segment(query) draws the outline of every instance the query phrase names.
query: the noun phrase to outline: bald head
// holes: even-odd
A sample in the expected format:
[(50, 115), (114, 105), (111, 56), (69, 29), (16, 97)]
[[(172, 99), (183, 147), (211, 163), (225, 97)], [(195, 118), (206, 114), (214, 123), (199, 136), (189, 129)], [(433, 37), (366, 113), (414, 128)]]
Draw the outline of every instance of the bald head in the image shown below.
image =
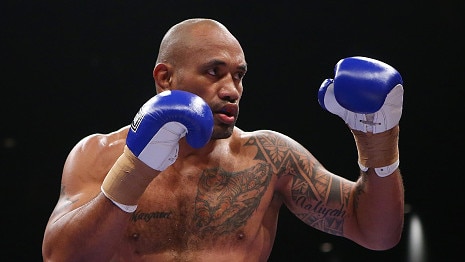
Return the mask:
[(216, 45), (223, 44), (241, 46), (237, 40), (224, 25), (215, 20), (204, 18), (193, 18), (182, 21), (170, 28), (164, 36), (161, 42), (156, 63), (169, 63), (175, 65), (195, 54), (210, 45)]

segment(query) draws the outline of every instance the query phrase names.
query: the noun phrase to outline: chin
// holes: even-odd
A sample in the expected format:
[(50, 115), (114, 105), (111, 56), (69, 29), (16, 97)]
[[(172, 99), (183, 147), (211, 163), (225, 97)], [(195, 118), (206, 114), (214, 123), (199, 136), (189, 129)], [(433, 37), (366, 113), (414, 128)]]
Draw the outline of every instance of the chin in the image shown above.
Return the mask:
[(215, 126), (212, 134), (211, 139), (224, 139), (229, 138), (232, 134), (234, 129), (234, 125), (225, 127), (223, 126), (221, 127)]

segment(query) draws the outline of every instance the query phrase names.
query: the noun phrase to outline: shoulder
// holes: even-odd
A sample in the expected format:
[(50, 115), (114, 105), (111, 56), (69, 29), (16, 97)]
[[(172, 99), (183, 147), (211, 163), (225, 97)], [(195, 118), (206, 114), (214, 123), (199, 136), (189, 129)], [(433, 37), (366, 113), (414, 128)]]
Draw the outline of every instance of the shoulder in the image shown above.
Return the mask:
[(263, 130), (258, 130), (246, 132), (239, 130), (239, 134), (242, 140), (245, 140), (245, 143), (255, 140), (260, 143), (265, 143), (270, 145), (295, 146), (302, 146), (296, 141), (292, 138), (282, 133), (276, 131), (270, 130)]
[(74, 147), (71, 152), (77, 154), (86, 153), (83, 155), (95, 157), (99, 155), (103, 152), (114, 151), (112, 150), (120, 151), (124, 146), (128, 131), (128, 125), (116, 131), (109, 133), (101, 134), (103, 133), (97, 133), (89, 135), (78, 142)]
[(98, 180), (103, 179), (106, 173), (123, 151), (128, 131), (128, 127), (126, 126), (116, 131), (108, 133), (97, 133), (86, 136), (77, 143), (70, 152), (66, 160), (63, 172), (63, 176), (73, 176), (86, 174), (89, 178), (93, 177)]
[(125, 127), (116, 131), (105, 134), (92, 134), (80, 140), (73, 148), (68, 155), (63, 168), (61, 180), (61, 189), (59, 199), (49, 221), (52, 221), (66, 213), (88, 202), (99, 193), (101, 184), (106, 175), (117, 159), (123, 151), (128, 130), (129, 128)]
[(124, 144), (128, 133), (129, 126), (126, 126), (118, 130), (108, 133), (97, 133), (89, 135), (85, 137), (78, 142), (72, 150), (76, 150), (90, 152), (96, 151), (97, 153), (102, 150), (106, 150), (113, 147), (118, 146), (122, 141)]
[(243, 146), (255, 146), (260, 154), (271, 161), (277, 163), (283, 161), (288, 158), (301, 161), (304, 163), (317, 164), (318, 161), (308, 148), (296, 140), (282, 133), (271, 130), (255, 130), (257, 131), (247, 132), (240, 131), (241, 142)]
[(257, 155), (259, 155), (268, 161), (275, 162), (281, 162), (284, 158), (305, 159), (312, 162), (316, 160), (309, 150), (297, 141), (290, 137), (282, 133), (271, 130), (259, 130), (248, 132), (244, 132), (239, 130), (238, 135), (240, 138), (242, 148), (255, 148)]

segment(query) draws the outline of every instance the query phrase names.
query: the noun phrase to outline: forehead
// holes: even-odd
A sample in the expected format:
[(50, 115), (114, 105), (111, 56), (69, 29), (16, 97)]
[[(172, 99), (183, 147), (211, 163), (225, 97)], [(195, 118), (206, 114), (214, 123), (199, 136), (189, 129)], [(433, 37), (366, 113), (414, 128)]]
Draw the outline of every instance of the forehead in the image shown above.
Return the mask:
[(195, 59), (199, 62), (204, 61), (219, 60), (233, 64), (246, 64), (245, 56), (242, 48), (238, 40), (227, 31), (216, 28), (200, 27), (193, 30), (188, 38), (184, 43), (183, 51), (188, 59)]

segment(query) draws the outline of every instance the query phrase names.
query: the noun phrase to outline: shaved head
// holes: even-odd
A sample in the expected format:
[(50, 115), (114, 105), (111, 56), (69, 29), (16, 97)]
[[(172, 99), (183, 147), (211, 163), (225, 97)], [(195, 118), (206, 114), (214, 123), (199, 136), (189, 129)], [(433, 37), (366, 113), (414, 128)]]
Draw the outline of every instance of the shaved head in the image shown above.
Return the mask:
[(173, 65), (178, 65), (199, 52), (207, 49), (209, 45), (217, 45), (222, 44), (231, 45), (235, 45), (241, 48), (238, 41), (223, 24), (211, 19), (203, 18), (193, 18), (182, 21), (170, 28), (164, 36), (161, 42), (156, 63), (169, 63)]

